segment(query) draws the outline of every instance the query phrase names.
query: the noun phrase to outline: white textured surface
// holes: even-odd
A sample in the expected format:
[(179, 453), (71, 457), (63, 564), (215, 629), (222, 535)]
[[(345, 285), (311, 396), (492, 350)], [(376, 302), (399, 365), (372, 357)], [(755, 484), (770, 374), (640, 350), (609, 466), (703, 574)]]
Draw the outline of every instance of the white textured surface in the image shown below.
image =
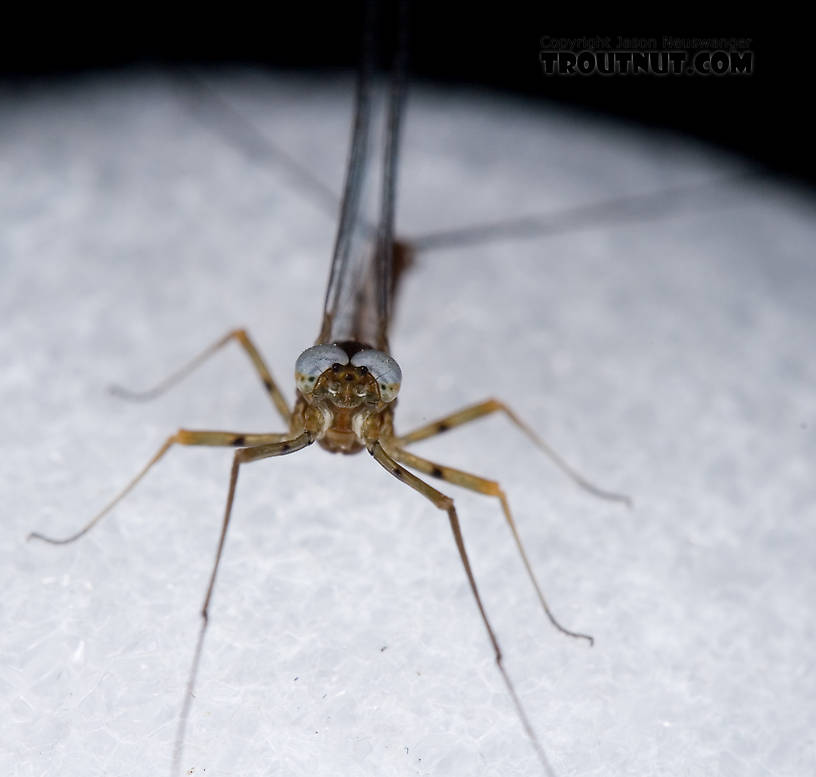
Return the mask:
[[(552, 607), (567, 625), (594, 633), (593, 650), (555, 633), (540, 614), (496, 505), (484, 498), (457, 493), (468, 547), (513, 678), (558, 775), (806, 775), (816, 767), (816, 670), (814, 666), (816, 291), (814, 204), (766, 182), (722, 188), (722, 201), (669, 218), (425, 256), (406, 282), (391, 342), (405, 375), (397, 420), (403, 429), (492, 394), (507, 399), (556, 447), (592, 478), (636, 497), (633, 512), (582, 495), (498, 417), (423, 444), (417, 451), (503, 481)], [(3, 514), (0, 529), (0, 773), (7, 775), (154, 775), (166, 773), (227, 485), (229, 451), (175, 450), (115, 512), (83, 541), (62, 549), (23, 541), (30, 529), (69, 534), (101, 506), (177, 426), (272, 431), (280, 426), (240, 351), (229, 348), (176, 390), (151, 404), (128, 404), (105, 393), (110, 382), (145, 387), (234, 325), (247, 325), (290, 396), (293, 360), (315, 337), (335, 225), (276, 169), (259, 170), (192, 117), (165, 80), (139, 76), (3, 97), (0, 143), (0, 386)], [(243, 472), (190, 722), (183, 765), (197, 775), (496, 775), (535, 775), (538, 765), (500, 681), (443, 516), (365, 457), (333, 457), (313, 447), (285, 459), (259, 462)], [(522, 213), (536, 213), (731, 174), (736, 163), (670, 140), (475, 96), (416, 91), (409, 109), (398, 220), (403, 235)], [(350, 82), (269, 81), (247, 74), (223, 85), (223, 91), (285, 148), (338, 189), (348, 134)]]

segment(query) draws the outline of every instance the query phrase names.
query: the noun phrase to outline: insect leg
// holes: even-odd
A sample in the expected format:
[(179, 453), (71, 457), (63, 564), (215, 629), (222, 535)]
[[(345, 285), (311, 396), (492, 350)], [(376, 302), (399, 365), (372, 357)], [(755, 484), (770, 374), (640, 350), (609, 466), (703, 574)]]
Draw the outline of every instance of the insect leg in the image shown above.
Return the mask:
[(394, 444), (400, 447), (434, 436), (496, 412), (501, 412), (541, 450), (549, 457), (554, 464), (580, 487), (593, 495), (606, 500), (620, 502), (631, 508), (633, 502), (629, 496), (600, 488), (589, 481), (568, 463), (530, 427), (526, 424), (505, 404), (499, 400), (493, 398), (465, 408), (414, 430), (406, 434), (395, 437)]
[(65, 538), (54, 538), (38, 532), (31, 532), (26, 539), (37, 539), (53, 544), (68, 544), (78, 539), (85, 534), (118, 504), (140, 481), (147, 473), (167, 452), (174, 444), (216, 446), (233, 446), (256, 445), (263, 443), (276, 443), (291, 436), (287, 434), (249, 434), (221, 431), (198, 431), (182, 429), (170, 436), (136, 476), (96, 515), (79, 531)]
[(244, 349), (261, 379), (265, 389), (284, 421), (289, 425), (291, 413), (286, 400), (274, 380), (265, 362), (246, 331), (242, 329), (237, 329), (228, 333), (153, 387), (144, 391), (135, 391), (116, 385), (111, 387), (111, 392), (125, 399), (140, 401), (149, 400), (160, 395), (179, 382), (233, 339)]
[[(238, 450), (234, 454), (227, 500), (221, 533), (209, 584), (202, 611), (202, 615), (206, 621), (210, 601), (231, 515), (232, 506), (240, 465), (246, 463), (260, 459), (292, 453), (305, 447), (313, 442), (313, 436), (308, 432), (304, 432), (293, 439), (287, 435), (274, 435), (275, 440), (268, 440), (260, 444)], [(263, 435), (256, 435), (259, 439)]]
[(304, 432), (294, 438), (279, 439), (235, 451), (232, 464), (228, 491), (223, 521), (215, 557), (201, 613), (202, 620), (187, 685), (187, 690), (178, 722), (171, 771), (172, 775), (179, 774), (187, 725), (189, 718), (201, 655), (208, 623), (208, 611), (227, 535), (240, 467), (243, 464), (265, 458), (292, 453), (305, 447), (313, 442), (313, 436), (308, 432)]
[(589, 635), (572, 631), (562, 626), (553, 614), (545, 598), (531, 566), (514, 520), (505, 494), (497, 482), (450, 467), (440, 465), (399, 448), (388, 449), (395, 460), (425, 474), (484, 495), (495, 497), (499, 500), (507, 524), (511, 532), (525, 568), (545, 614), (554, 627), (568, 636), (587, 640), (591, 646), (595, 640)]
[(478, 590), (465, 546), (457, 513), (452, 499), (435, 489), (399, 464), (376, 442), (368, 451), (384, 469), (431, 501), (437, 508), (447, 513), (457, 549), (472, 593), (495, 654), (496, 663), (520, 720), (547, 774), (552, 775), (553, 773), (543, 749), (524, 709), (509, 675), (504, 667), (502, 654), (497, 638), (489, 620)]

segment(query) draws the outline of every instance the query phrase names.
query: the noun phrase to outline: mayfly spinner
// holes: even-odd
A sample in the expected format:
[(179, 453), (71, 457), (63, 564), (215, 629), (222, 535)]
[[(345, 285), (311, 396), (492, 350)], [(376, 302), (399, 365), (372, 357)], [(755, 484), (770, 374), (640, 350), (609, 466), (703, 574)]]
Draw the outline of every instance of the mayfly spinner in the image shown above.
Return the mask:
[(400, 35), (390, 88), (387, 92), (380, 178), (379, 220), (374, 229), (362, 217), (361, 195), (370, 161), (369, 144), (374, 91), (369, 39), (358, 81), (351, 143), (339, 221), (319, 334), (316, 343), (302, 352), (295, 363), (296, 402), (291, 408), (248, 333), (242, 329), (231, 331), (148, 393), (119, 392), (142, 399), (157, 395), (180, 380), (226, 344), (234, 341), (245, 351), (288, 430), (280, 433), (252, 433), (180, 429), (170, 436), (132, 481), (81, 530), (61, 540), (36, 532), (29, 536), (54, 544), (72, 543), (99, 522), (174, 445), (235, 447), (220, 537), (202, 609), (203, 620), (196, 655), (179, 727), (174, 763), (177, 769), (211, 599), (231, 519), (234, 495), (242, 466), (259, 460), (293, 453), (316, 443), (329, 451), (350, 454), (365, 451), (390, 474), (420, 494), (446, 514), (467, 579), (495, 655), (497, 666), (522, 722), (546, 770), (550, 768), (527, 715), (504, 668), (499, 644), (482, 602), (470, 564), (453, 499), (418, 476), (428, 476), (497, 499), (545, 615), (563, 633), (592, 643), (592, 637), (563, 628), (549, 609), (522, 544), (505, 494), (497, 482), (423, 458), (407, 450), (410, 445), (495, 413), (502, 413), (580, 486), (600, 497), (625, 502), (628, 498), (596, 488), (575, 472), (502, 402), (492, 398), (400, 435), (394, 429), (394, 415), (402, 377), (400, 367), (389, 352), (388, 333), (392, 303), (401, 272), (408, 264), (411, 244), (394, 241), (395, 194), (404, 84), (405, 35)]

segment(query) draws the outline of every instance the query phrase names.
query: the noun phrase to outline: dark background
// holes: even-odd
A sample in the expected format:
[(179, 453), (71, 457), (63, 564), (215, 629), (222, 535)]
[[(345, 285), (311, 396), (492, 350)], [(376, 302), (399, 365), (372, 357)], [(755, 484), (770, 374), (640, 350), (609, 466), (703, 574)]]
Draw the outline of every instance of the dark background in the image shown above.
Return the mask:
[[(561, 20), (540, 5), (501, 3), (492, 8), (413, 2), (411, 6), (410, 70), (412, 77), (463, 85), (475, 85), (521, 95), (536, 101), (554, 100), (691, 135), (742, 154), (774, 171), (813, 186), (816, 182), (816, 155), (812, 150), (814, 125), (805, 110), (813, 95), (810, 56), (804, 40), (791, 33), (779, 34), (742, 17), (677, 24), (609, 19)], [(83, 71), (149, 65), (252, 63), (278, 69), (355, 68), (361, 47), (360, 10), (352, 2), (329, 5), (269, 6), (265, 12), (226, 5), (216, 12), (191, 9), (189, 14), (144, 6), (118, 6), (106, 15), (54, 17), (50, 10), (5, 22), (0, 57), (0, 76), (11, 89), (57, 78), (70, 78)], [(601, 35), (610, 37), (715, 36), (750, 38), (754, 59), (754, 75), (730, 76), (545, 77), (538, 60), (541, 36), (568, 37)]]

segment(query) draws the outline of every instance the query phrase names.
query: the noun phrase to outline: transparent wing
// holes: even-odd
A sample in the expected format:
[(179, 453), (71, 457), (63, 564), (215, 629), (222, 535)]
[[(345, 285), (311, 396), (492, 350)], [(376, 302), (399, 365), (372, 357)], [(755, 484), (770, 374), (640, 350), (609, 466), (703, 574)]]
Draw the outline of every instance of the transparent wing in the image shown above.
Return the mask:
[[(353, 127), (337, 233), (324, 306), (323, 319), (317, 343), (354, 341), (372, 346), (384, 351), (388, 349), (388, 329), (394, 288), (393, 279), (394, 247), (393, 242), (397, 165), (405, 79), (405, 20), (401, 14), (398, 24), (398, 39), (390, 86), (375, 82), (373, 75), (374, 49), (370, 23), (366, 25), (365, 53), (358, 76)], [(373, 187), (371, 183), (376, 162), (380, 161), (379, 210), (376, 229), (372, 227), (366, 208)], [(381, 143), (372, 143), (372, 123), (379, 123)]]

